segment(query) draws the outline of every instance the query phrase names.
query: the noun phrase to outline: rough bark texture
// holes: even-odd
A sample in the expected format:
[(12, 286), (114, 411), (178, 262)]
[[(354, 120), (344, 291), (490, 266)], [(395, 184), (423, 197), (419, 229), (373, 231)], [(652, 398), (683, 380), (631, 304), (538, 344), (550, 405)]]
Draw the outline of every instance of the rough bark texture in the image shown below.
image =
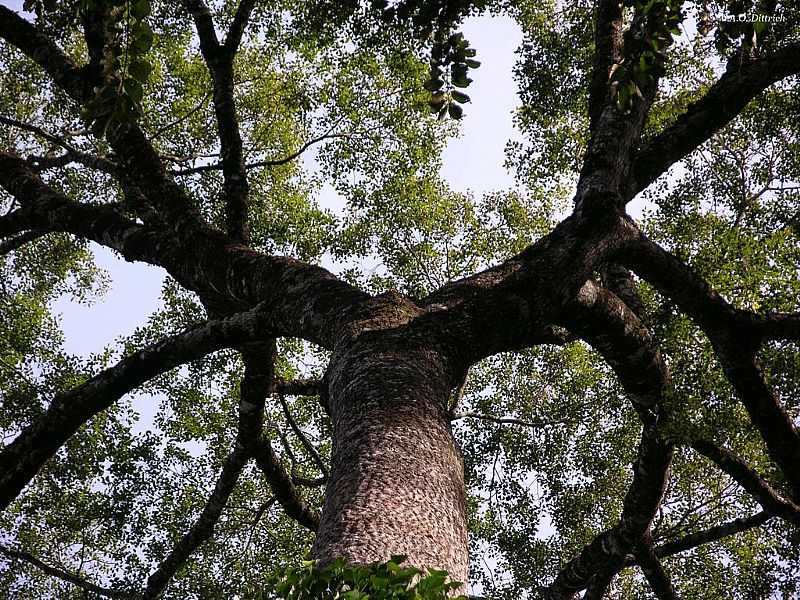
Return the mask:
[(329, 403), (334, 429), (333, 461), (323, 514), (313, 552), (314, 556), (326, 562), (340, 556), (358, 563), (386, 560), (393, 554), (407, 554), (411, 564), (447, 570), (455, 580), (466, 582), (468, 565), (463, 462), (452, 437), (447, 411), (451, 374), (441, 356), (426, 347), (405, 348), (388, 334), (369, 341), (360, 339), (336, 353), (329, 371)]

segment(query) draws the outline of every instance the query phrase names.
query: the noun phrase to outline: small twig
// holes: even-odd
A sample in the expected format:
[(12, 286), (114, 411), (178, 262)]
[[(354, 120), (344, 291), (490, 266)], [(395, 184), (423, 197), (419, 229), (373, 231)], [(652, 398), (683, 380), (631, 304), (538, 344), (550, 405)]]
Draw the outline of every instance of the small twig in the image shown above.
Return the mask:
[(206, 93), (199, 103), (185, 114), (177, 119), (161, 127), (151, 136), (151, 140), (155, 140), (174, 127), (184, 122), (201, 109), (210, 99), (212, 95), (212, 91), (207, 91)]
[(282, 393), (278, 393), (278, 398), (283, 410), (285, 416), (295, 434), (301, 442), (304, 447), (312, 457), (314, 461), (326, 479), (329, 477), (328, 469), (317, 450), (297, 424), (292, 416), (287, 403)]
[(510, 424), (533, 428), (540, 428), (555, 425), (572, 424), (576, 422), (574, 419), (566, 419), (534, 421), (526, 421), (521, 419), (509, 417), (499, 417), (473, 412), (464, 412), (462, 413), (454, 413), (451, 417), (451, 421), (467, 418), (474, 418), (500, 424)]
[(26, 562), (34, 566), (43, 572), (47, 574), (72, 584), (84, 590), (107, 598), (124, 599), (132, 599), (138, 597), (135, 593), (105, 588), (87, 581), (76, 575), (52, 566), (45, 563), (29, 553), (22, 551), (13, 549), (0, 545), (0, 553), (13, 560), (18, 560)]
[[(296, 151), (280, 159), (271, 159), (247, 163), (244, 169), (249, 170), (256, 168), (281, 166), (288, 163), (296, 159), (300, 156), (312, 146), (325, 140), (336, 138), (348, 138), (351, 134), (323, 134), (308, 141), (304, 144)], [(183, 176), (203, 173), (218, 170), (222, 170), (223, 166), (221, 162), (173, 171), (172, 174), (176, 176)]]

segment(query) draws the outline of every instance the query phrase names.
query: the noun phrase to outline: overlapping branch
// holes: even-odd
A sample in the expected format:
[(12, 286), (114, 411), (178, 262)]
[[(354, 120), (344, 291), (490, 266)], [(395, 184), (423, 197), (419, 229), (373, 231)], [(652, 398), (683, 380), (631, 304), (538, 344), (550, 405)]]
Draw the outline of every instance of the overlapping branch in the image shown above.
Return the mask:
[(693, 319), (709, 338), (725, 372), (765, 442), (770, 456), (783, 471), (792, 488), (794, 498), (800, 497), (800, 437), (791, 419), (765, 380), (755, 356), (764, 334), (774, 337), (782, 335), (776, 325), (787, 323), (787, 335), (791, 336), (796, 324), (796, 317), (787, 315), (762, 316), (734, 308), (684, 263), (640, 234), (637, 239), (625, 245), (619, 255), (621, 261), (675, 302)]
[(644, 538), (661, 501), (665, 488), (672, 456), (672, 445), (660, 435), (659, 426), (665, 415), (661, 402), (669, 382), (669, 373), (650, 335), (630, 309), (610, 292), (589, 281), (582, 290), (566, 324), (596, 348), (613, 368), (643, 421), (643, 430), (636, 462), (633, 468), (633, 480), (626, 494), (619, 522), (612, 528), (600, 534), (574, 558), (563, 567), (553, 582), (543, 593), (550, 600), (565, 600), (594, 582), (604, 582), (624, 566), (626, 557)]

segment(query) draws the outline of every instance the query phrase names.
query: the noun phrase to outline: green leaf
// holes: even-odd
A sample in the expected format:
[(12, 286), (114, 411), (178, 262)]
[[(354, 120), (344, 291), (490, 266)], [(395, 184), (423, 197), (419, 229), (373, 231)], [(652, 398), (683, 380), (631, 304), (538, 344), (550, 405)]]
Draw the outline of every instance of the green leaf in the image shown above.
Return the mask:
[(131, 14), (136, 20), (142, 20), (150, 14), (151, 10), (150, 1), (148, 0), (135, 0), (132, 4), (130, 8)]
[(429, 91), (434, 92), (439, 90), (443, 87), (444, 83), (443, 79), (433, 79), (425, 82), (423, 88)]
[(152, 70), (152, 65), (147, 61), (140, 59), (136, 59), (128, 66), (128, 74), (133, 78), (142, 83), (146, 82)]
[(154, 40), (154, 36), (149, 26), (144, 22), (141, 27), (137, 29), (135, 36), (130, 46), (131, 51), (137, 54), (142, 54), (148, 51), (151, 47)]

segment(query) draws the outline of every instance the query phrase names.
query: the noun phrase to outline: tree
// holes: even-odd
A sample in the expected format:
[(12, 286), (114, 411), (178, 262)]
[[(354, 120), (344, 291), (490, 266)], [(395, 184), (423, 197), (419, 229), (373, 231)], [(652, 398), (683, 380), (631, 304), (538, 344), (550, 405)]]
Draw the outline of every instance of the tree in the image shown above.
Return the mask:
[[(800, 31), (794, 3), (576, 2), (307, 2), (27, 1), (33, 21), (0, 6), (2, 247), (2, 385), (0, 483), (4, 593), (11, 597), (256, 597), (271, 573), (310, 554), (321, 563), (367, 564), (401, 554), (414, 566), (446, 570), (456, 582), (468, 579), (468, 530), (474, 552), (495, 558), (487, 570), (473, 560), (472, 579), (490, 597), (792, 598), (798, 592), (800, 500), (799, 370), (800, 160)], [(486, 10), (513, 15), (526, 33), (517, 73), (522, 103), (517, 122), (529, 141), (508, 149), (523, 188), (477, 198), (451, 190), (438, 176), (441, 149), (460, 121), (477, 55), (457, 29), (464, 18)], [(92, 259), (89, 241), (165, 270), (164, 307), (133, 335), (85, 361), (67, 354), (48, 303), (63, 292), (89, 302), (105, 284)], [(129, 395), (137, 389), (159, 402), (151, 428), (141, 430)], [(339, 216), (320, 208), (313, 198), (324, 183), (347, 200)], [(317, 149), (319, 170), (303, 169), (300, 158)], [(625, 209), (635, 198), (647, 208), (636, 220)], [(324, 256), (342, 265), (337, 276), (318, 265)], [(377, 273), (363, 266), (366, 256), (382, 261)]]

